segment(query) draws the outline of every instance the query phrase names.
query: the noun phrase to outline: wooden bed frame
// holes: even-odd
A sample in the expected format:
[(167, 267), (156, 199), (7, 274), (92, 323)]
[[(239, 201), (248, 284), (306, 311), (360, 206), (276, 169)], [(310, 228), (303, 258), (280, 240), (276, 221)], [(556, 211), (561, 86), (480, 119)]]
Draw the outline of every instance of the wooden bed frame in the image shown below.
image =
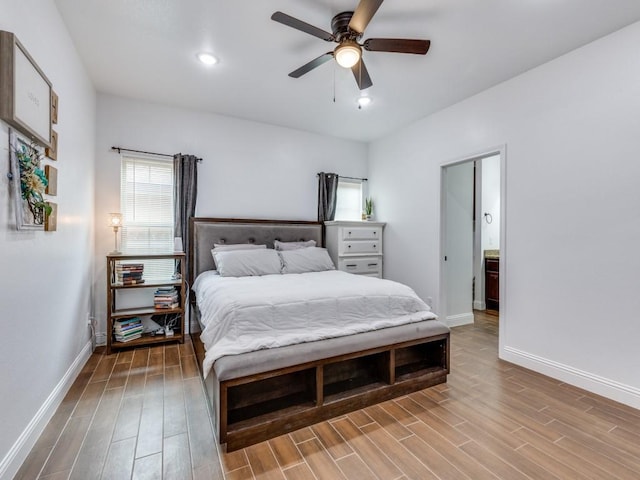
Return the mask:
[[(433, 320), (298, 345), (222, 357), (216, 361), (210, 372), (202, 372), (205, 349), (199, 338), (199, 315), (194, 292), (191, 292), (191, 336), (208, 397), (217, 437), (231, 451), (346, 413), (399, 396), (445, 382), (449, 371), (449, 330), (445, 325)], [(192, 218), (190, 222), (191, 243), (189, 285), (203, 271), (213, 269), (213, 261), (210, 251), (215, 243), (265, 243), (272, 248), (274, 240), (288, 241), (313, 240), (323, 246), (324, 225), (316, 222)]]

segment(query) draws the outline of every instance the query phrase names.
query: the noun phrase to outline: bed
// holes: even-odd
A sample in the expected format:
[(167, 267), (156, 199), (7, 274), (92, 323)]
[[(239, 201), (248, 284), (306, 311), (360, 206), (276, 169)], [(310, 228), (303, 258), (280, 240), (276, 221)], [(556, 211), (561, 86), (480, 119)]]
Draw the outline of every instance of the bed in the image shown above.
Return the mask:
[[(203, 379), (218, 441), (231, 451), (379, 402), (444, 382), (449, 372), (449, 331), (408, 287), (393, 282), (354, 275), (329, 269), (310, 272), (295, 269), (293, 260), (299, 253), (282, 254), (278, 257), (292, 273), (235, 278), (222, 263), (216, 267), (211, 251), (214, 245), (265, 245), (272, 249), (275, 242), (315, 242), (319, 247), (324, 244), (323, 225), (318, 222), (192, 218), (190, 222), (190, 253), (189, 284), (193, 286), (190, 302), (192, 340)], [(305, 249), (306, 254), (323, 253), (320, 249)], [(257, 256), (272, 258), (276, 252), (269, 251)]]

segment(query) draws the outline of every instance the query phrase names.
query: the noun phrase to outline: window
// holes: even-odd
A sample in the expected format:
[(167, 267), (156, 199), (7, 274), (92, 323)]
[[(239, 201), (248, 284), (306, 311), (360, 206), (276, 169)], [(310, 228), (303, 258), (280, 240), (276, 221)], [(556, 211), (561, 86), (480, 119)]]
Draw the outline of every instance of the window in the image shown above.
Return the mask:
[[(121, 243), (123, 252), (130, 254), (142, 254), (173, 252), (174, 223), (173, 200), (173, 162), (159, 159), (123, 156), (121, 166), (121, 208), (123, 219)], [(174, 272), (173, 260), (145, 261), (145, 278), (166, 278)]]
[(363, 192), (361, 180), (345, 179), (339, 178), (337, 192), (337, 200), (335, 220), (362, 220)]

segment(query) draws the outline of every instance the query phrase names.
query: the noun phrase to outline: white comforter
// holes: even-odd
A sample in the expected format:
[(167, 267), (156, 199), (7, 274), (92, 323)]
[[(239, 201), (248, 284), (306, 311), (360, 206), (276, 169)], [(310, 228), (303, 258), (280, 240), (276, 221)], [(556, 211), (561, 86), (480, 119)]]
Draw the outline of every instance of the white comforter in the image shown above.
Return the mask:
[(393, 281), (355, 275), (335, 270), (323, 272), (245, 277), (223, 277), (212, 271), (201, 274), (194, 283), (203, 329), (201, 338), (206, 348), (206, 354), (203, 369), (208, 372), (215, 360), (223, 356), (347, 335), (429, 319), (437, 318), (410, 287)]

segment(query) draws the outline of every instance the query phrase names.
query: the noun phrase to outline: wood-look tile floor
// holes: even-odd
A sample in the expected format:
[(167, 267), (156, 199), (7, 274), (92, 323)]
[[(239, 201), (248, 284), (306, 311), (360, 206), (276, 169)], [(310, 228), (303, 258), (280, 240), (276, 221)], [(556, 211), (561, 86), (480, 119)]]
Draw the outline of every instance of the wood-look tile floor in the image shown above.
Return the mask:
[(455, 328), (452, 333), (452, 370), (447, 383), (327, 421), (230, 454), (218, 453), (191, 344), (154, 347), (105, 356), (100, 352), (94, 353), (15, 478), (20, 479), (206, 479), (331, 479), (418, 479), (640, 479), (640, 411), (616, 403), (497, 359), (497, 317), (477, 312), (475, 325)]

